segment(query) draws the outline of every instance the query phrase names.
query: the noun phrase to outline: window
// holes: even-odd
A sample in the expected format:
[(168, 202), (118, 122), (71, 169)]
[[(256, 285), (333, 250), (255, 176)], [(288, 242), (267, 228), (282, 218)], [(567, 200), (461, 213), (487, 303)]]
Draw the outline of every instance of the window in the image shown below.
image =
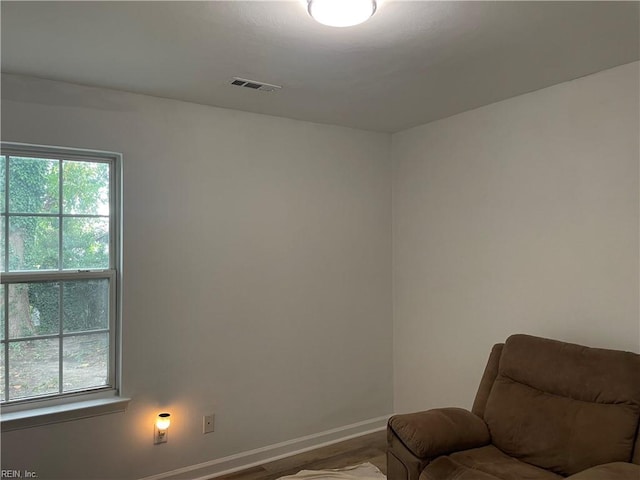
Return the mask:
[(117, 391), (119, 249), (120, 245), (119, 218), (119, 180), (120, 156), (113, 153), (2, 143), (0, 158), (0, 400), (3, 405), (30, 404), (36, 400), (62, 399)]

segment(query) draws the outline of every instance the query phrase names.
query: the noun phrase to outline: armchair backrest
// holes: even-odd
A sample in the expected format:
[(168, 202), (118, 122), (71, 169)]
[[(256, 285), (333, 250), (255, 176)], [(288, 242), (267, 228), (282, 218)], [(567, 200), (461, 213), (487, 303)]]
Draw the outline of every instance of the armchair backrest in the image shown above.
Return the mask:
[(473, 404), (472, 411), (474, 414), (484, 419), (484, 414), (486, 403), (498, 373), (500, 359), (504, 345), (502, 342), (494, 345), (492, 349), (486, 366)]
[(638, 458), (636, 440), (640, 419), (640, 355), (628, 352), (592, 348), (526, 335), (513, 335), (501, 346), (494, 347), (475, 401), (473, 411), (484, 419), (489, 428), (493, 444), (509, 455), (565, 476), (573, 474), (595, 465), (617, 461), (629, 462)]

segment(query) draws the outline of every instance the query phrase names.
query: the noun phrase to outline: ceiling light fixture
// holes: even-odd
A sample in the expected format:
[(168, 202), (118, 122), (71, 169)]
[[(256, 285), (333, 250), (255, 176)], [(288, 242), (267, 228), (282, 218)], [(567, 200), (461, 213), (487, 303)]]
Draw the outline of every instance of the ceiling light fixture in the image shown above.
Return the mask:
[(315, 20), (322, 24), (335, 27), (346, 27), (356, 25), (362, 23), (371, 17), (376, 10), (377, 4), (376, 0), (308, 0), (308, 12)]

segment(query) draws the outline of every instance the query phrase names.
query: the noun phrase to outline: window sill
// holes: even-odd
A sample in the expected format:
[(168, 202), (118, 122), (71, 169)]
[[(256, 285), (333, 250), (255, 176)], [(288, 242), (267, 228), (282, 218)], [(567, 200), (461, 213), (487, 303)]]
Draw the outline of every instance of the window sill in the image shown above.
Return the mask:
[(82, 401), (60, 405), (38, 408), (8, 413), (4, 413), (0, 416), (2, 432), (70, 421), (102, 415), (125, 411), (131, 399), (120, 397), (114, 398), (110, 398)]

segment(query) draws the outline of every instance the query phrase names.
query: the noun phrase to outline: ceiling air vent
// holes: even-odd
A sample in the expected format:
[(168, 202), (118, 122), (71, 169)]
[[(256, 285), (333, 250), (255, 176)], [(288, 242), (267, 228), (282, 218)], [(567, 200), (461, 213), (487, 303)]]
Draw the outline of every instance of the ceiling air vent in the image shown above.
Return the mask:
[(230, 83), (232, 85), (251, 89), (256, 90), (265, 91), (269, 91), (269, 92), (281, 89), (282, 87), (280, 86), (257, 81), (234, 77)]

